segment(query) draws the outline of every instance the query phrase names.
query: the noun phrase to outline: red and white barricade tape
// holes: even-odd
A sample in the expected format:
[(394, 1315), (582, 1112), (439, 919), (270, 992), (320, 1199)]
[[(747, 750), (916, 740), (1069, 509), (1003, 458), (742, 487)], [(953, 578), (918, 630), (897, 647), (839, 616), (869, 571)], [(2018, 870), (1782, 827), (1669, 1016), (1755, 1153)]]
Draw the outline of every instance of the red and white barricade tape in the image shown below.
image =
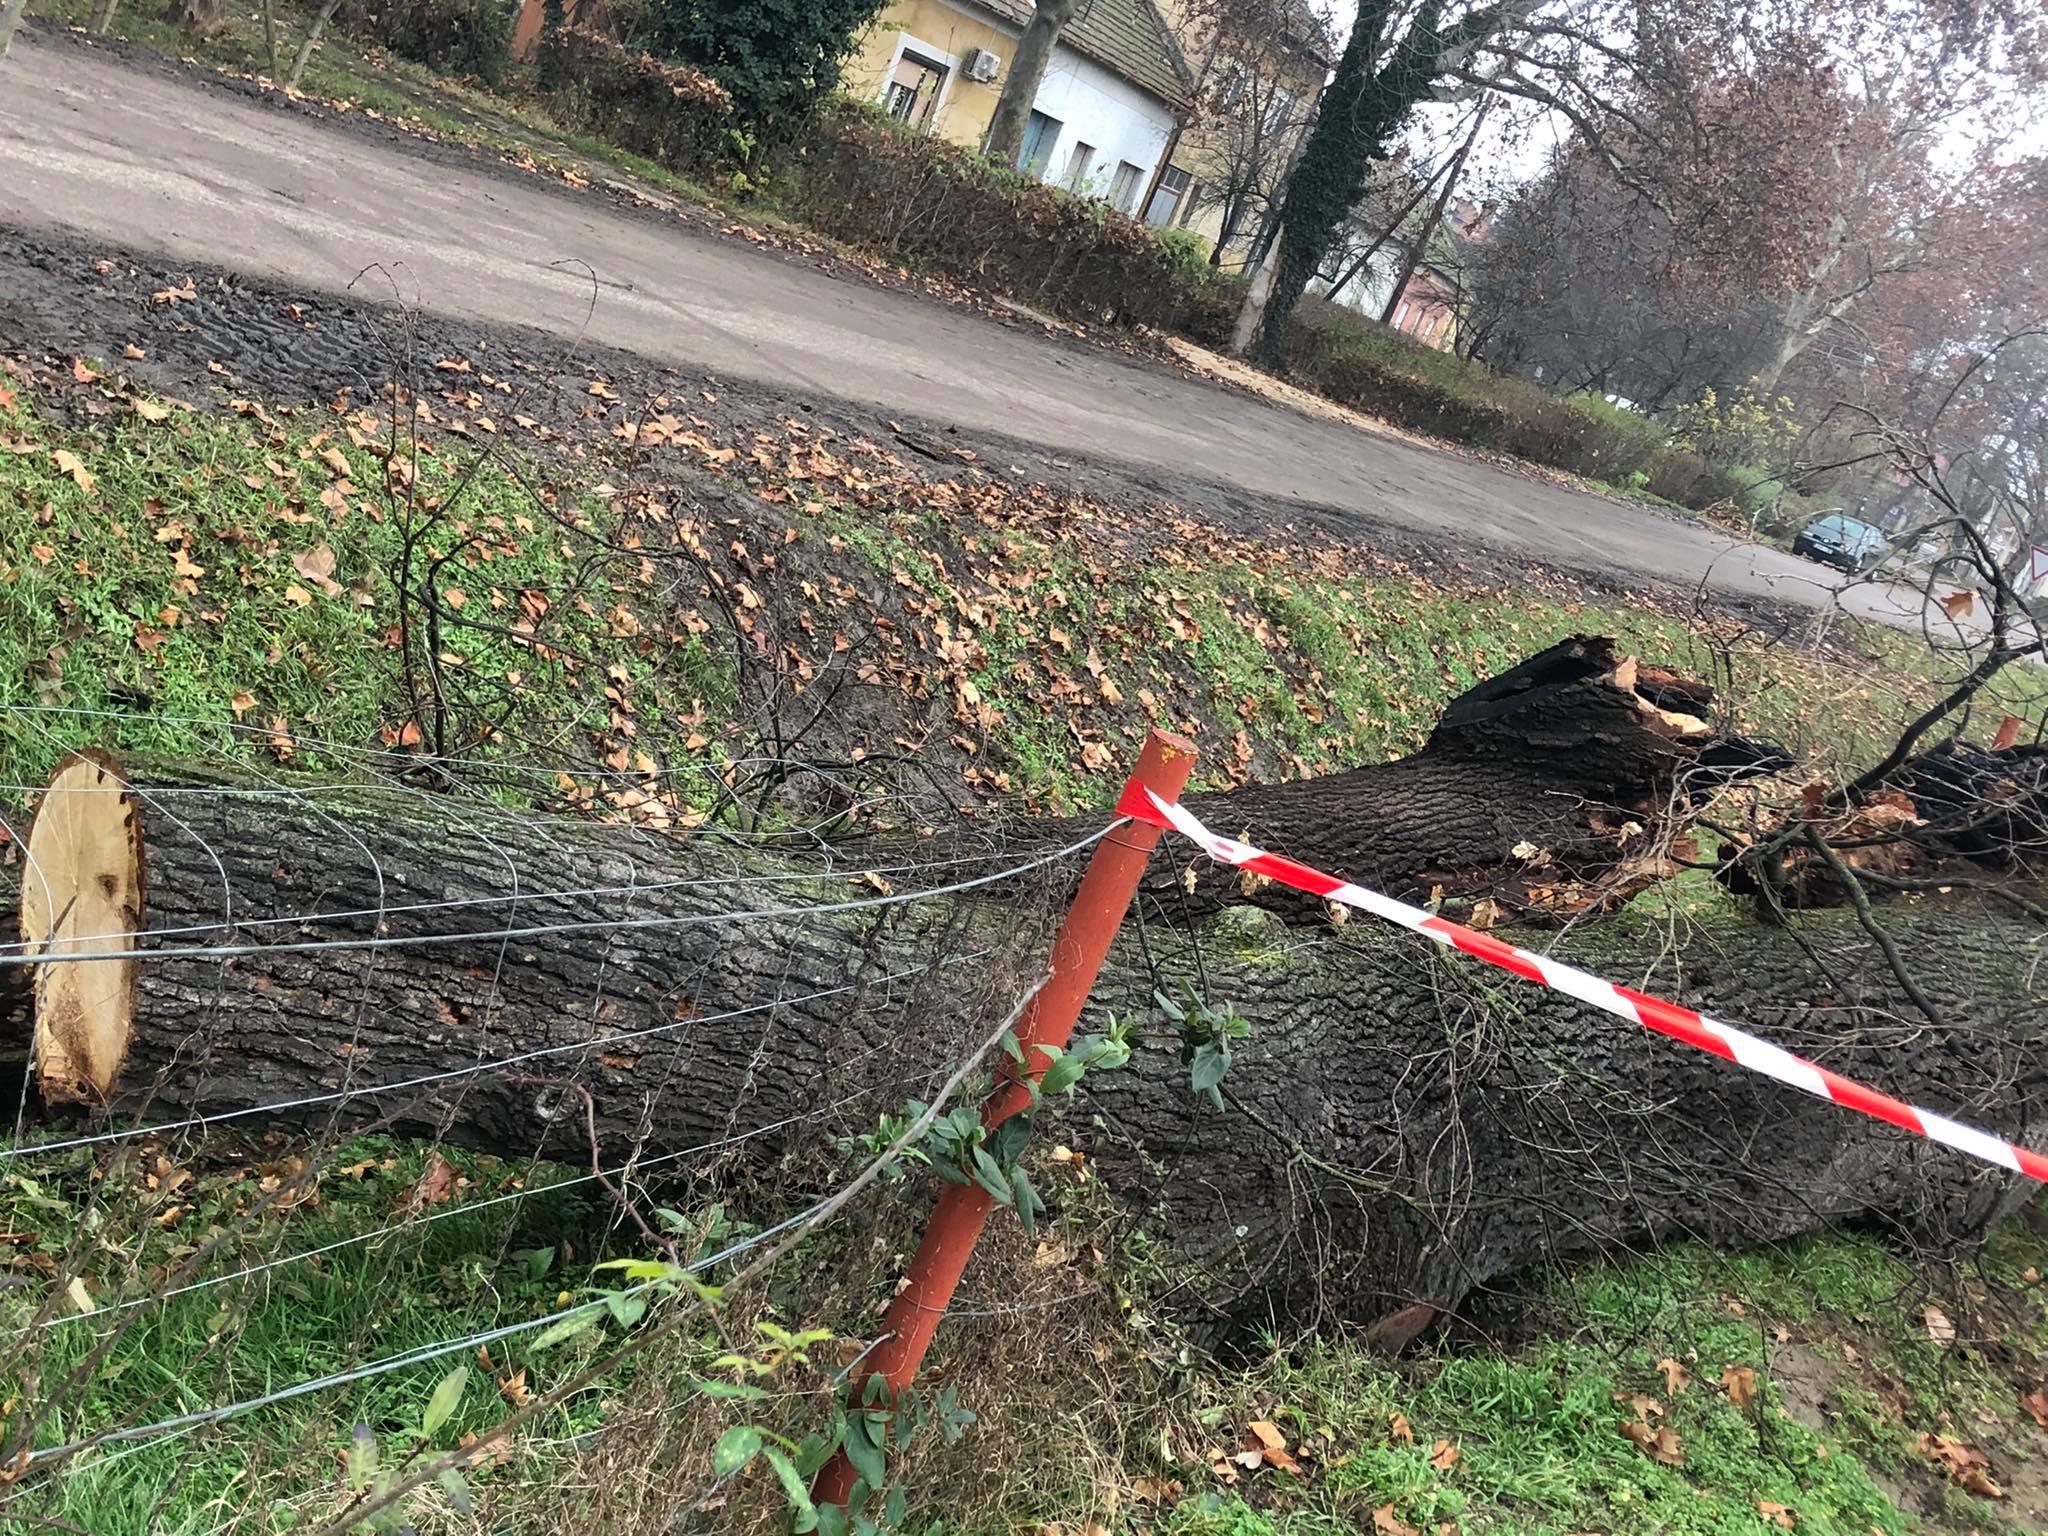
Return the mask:
[(1599, 978), (1561, 962), (1519, 948), (1294, 861), (1215, 834), (1183, 806), (1168, 804), (1134, 780), (1127, 785), (1117, 811), (1136, 820), (1180, 832), (1216, 862), (1244, 869), (1294, 889), (1368, 913), (1586, 1003), (1801, 1090), (1923, 1136), (2007, 1170), (2048, 1182), (2048, 1158), (1995, 1136), (1860, 1085), (1719, 1020)]

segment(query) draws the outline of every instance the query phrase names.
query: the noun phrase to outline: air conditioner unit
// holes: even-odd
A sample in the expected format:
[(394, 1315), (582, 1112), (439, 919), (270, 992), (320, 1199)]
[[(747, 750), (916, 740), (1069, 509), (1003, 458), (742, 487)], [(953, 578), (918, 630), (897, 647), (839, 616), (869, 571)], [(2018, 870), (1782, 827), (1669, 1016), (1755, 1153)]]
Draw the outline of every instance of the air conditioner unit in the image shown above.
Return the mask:
[(1000, 71), (1002, 62), (1000, 58), (990, 51), (978, 48), (970, 50), (964, 62), (963, 71), (967, 79), (980, 83), (990, 83), (996, 79)]

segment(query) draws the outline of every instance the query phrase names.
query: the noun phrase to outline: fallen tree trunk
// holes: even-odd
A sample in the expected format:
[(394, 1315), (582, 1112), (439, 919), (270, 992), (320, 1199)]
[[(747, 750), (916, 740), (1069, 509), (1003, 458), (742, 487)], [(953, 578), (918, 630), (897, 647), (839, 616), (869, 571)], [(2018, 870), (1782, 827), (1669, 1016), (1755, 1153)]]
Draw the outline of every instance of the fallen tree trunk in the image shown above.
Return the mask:
[[(879, 871), (591, 823), (539, 819), (392, 787), (264, 784), (146, 780), (133, 791), (149, 908), (125, 1042), (45, 1042), (42, 1094), (133, 1125), (257, 1109), (254, 1123), (377, 1124), (512, 1154), (615, 1159), (634, 1151), (739, 1160), (816, 1159), (829, 1138), (929, 1090), (1035, 975), (1079, 855), (973, 890), (941, 891), (987, 862)], [(1129, 1068), (1086, 1083), (1081, 1116), (1063, 1130), (1199, 1281), (1185, 1288), (1225, 1331), (1298, 1318), (1322, 1306), (1374, 1316), (1422, 1299), (1440, 1306), (1533, 1261), (1676, 1235), (1749, 1242), (1871, 1214), (1947, 1243), (1980, 1231), (2010, 1192), (1991, 1171), (1365, 921), (1303, 928), (1242, 903), (1166, 927), (1185, 888), (1177, 882), (1111, 954), (1094, 1007), (1154, 1021)], [(2048, 1077), (2031, 926), (1980, 911), (1926, 907), (1894, 915), (1894, 935), (1947, 1026), (1933, 1031), (1851, 913), (1813, 913), (1775, 929), (1726, 912), (1679, 935), (1627, 918), (1575, 929), (1558, 950), (1597, 973), (1684, 997), (1885, 1090), (2024, 1140)], [(1217, 1113), (1190, 1093), (1179, 1040), (1149, 1000), (1186, 986), (1253, 1021)], [(1398, 764), (1347, 776), (1390, 843), (1430, 849), (1437, 798), (1406, 804), (1398, 787), (1423, 771)], [(117, 902), (96, 865), (32, 843), (43, 874)], [(72, 927), (75, 954), (111, 943)], [(1322, 858), (1311, 828), (1287, 850)], [(1356, 821), (1329, 800), (1325, 828)]]

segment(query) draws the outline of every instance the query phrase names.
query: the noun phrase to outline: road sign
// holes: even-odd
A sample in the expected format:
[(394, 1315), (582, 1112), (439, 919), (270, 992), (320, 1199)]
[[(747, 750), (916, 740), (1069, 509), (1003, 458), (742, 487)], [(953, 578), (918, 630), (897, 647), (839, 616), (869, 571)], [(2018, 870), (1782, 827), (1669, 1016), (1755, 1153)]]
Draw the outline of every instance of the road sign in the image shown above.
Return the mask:
[(2048, 550), (2035, 545), (2031, 550), (2027, 581), (2030, 586), (2038, 586), (2048, 579)]

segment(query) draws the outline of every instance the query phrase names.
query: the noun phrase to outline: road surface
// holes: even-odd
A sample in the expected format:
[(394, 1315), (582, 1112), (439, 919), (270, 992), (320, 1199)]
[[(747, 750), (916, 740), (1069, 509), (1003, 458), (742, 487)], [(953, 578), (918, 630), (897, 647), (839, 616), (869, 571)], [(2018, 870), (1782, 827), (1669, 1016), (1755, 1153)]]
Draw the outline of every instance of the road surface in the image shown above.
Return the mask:
[[(125, 65), (107, 55), (25, 35), (0, 67), (0, 222), (63, 231), (317, 289), (340, 290), (374, 262), (401, 273), (420, 306), (459, 318), (522, 323), (573, 335), (585, 329), (590, 282), (561, 263), (587, 263), (602, 283), (591, 338), (653, 356), (1043, 444), (1074, 455), (1118, 461), (1325, 506), (1566, 567), (1635, 575), (1818, 606), (1835, 601), (1835, 577), (1794, 557), (1413, 443), (1322, 420), (1139, 362), (1021, 331), (911, 294), (891, 292), (618, 210), (596, 196), (571, 196), (476, 166), (443, 163), (345, 128)], [(1879, 588), (1856, 587), (1843, 598), (1854, 611), (1911, 622)]]

